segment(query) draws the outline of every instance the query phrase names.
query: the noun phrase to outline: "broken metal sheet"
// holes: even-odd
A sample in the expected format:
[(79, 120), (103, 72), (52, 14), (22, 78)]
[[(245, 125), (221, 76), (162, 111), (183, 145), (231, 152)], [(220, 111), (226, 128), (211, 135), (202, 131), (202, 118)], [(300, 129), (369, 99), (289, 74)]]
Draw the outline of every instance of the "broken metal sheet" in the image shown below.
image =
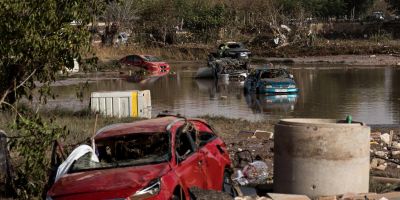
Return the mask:
[(99, 162), (99, 160), (95, 153), (95, 151), (90, 146), (86, 145), (80, 145), (80, 146), (73, 150), (69, 156), (67, 158), (58, 168), (55, 180), (55, 182), (61, 177), (68, 172), (73, 163), (78, 159), (88, 153), (91, 153), (91, 161), (95, 162)]

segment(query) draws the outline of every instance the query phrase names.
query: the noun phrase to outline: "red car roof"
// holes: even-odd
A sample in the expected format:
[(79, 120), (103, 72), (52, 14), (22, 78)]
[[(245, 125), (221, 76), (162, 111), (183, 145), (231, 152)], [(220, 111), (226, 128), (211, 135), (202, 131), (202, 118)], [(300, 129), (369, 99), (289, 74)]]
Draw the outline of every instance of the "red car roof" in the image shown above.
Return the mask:
[(146, 120), (142, 120), (130, 123), (123, 123), (110, 125), (103, 128), (98, 131), (94, 139), (96, 140), (105, 138), (110, 137), (123, 135), (135, 133), (159, 133), (166, 132), (166, 129), (168, 125), (179, 118), (170, 116), (166, 117), (162, 117), (153, 119)]

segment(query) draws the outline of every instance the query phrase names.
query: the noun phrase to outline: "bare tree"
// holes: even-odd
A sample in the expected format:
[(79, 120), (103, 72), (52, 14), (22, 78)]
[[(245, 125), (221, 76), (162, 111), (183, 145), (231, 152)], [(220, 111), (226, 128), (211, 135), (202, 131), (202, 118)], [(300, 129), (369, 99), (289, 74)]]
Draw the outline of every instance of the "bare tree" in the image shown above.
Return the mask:
[(137, 4), (136, 0), (124, 0), (120, 1), (113, 1), (109, 3), (106, 7), (104, 12), (102, 16), (106, 21), (106, 30), (104, 35), (106, 43), (112, 43), (115, 35), (120, 29), (124, 29), (126, 31), (130, 32), (134, 22), (139, 19), (139, 10), (136, 6)]

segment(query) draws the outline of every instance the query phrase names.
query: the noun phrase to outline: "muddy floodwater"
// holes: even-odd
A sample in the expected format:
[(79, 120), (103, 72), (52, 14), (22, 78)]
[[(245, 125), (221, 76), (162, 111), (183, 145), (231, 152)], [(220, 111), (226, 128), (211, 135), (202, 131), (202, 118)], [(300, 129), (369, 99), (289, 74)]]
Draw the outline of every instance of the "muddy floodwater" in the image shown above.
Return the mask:
[(138, 82), (128, 81), (115, 75), (115, 79), (92, 81), (87, 84), (87, 88), (83, 89), (83, 102), (76, 97), (79, 84), (71, 84), (71, 81), (66, 84), (62, 82), (58, 83), (54, 87), (57, 98), (49, 101), (48, 106), (66, 108), (76, 110), (82, 109), (89, 106), (90, 93), (96, 91), (151, 90), (153, 116), (164, 110), (168, 110), (188, 116), (214, 115), (235, 118), (241, 118), (253, 121), (260, 120), (267, 120), (292, 117), (332, 118), (344, 118), (348, 115), (352, 115), (353, 120), (365, 122), (371, 124), (400, 124), (400, 68), (388, 67), (350, 67), (334, 65), (315, 65), (311, 66), (297, 65), (289, 66), (289, 71), (293, 74), (300, 90), (297, 95), (288, 95), (272, 96), (249, 94), (243, 93), (243, 83), (237, 82), (226, 82), (210, 80), (198, 80), (193, 78), (198, 68), (205, 65), (200, 63), (174, 63), (170, 66), (176, 74), (171, 74), (161, 77), (155, 77)]

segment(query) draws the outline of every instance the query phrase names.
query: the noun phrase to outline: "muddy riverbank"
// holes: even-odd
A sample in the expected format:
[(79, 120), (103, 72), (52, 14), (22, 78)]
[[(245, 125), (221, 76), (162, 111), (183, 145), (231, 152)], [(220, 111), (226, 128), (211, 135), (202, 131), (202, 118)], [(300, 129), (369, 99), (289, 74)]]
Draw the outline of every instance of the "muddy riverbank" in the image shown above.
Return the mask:
[[(336, 63), (352, 65), (380, 66), (399, 65), (400, 61), (400, 40), (384, 40), (380, 41), (364, 39), (345, 39), (331, 40), (319, 38), (313, 46), (299, 45), (291, 45), (280, 48), (274, 48), (264, 45), (248, 46), (253, 55), (253, 60), (257, 62), (262, 61), (268, 61), (284, 63), (308, 64), (313, 63)], [(179, 45), (173, 45), (161, 47), (126, 46), (117, 48), (109, 47), (97, 47), (93, 49), (99, 59), (99, 62), (107, 65), (111, 63), (111, 65), (124, 56), (131, 54), (150, 54), (161, 57), (172, 63), (183, 61), (194, 61), (206, 64), (207, 55), (217, 47), (217, 44), (199, 44), (193, 45), (189, 44)]]
[[(271, 63), (279, 65), (285, 65), (289, 66), (296, 65), (306, 65), (310, 64), (317, 68), (322, 68), (327, 65), (340, 65), (347, 68), (360, 67), (384, 67), (391, 66), (400, 68), (400, 54), (367, 54), (363, 55), (340, 55), (318, 56), (311, 56), (289, 57), (285, 58), (277, 57), (262, 57), (256, 56), (252, 57), (250, 62), (252, 66), (257, 66), (262, 65), (267, 63)], [(118, 72), (123, 73), (129, 69), (125, 68), (121, 68), (121, 66), (114, 64), (118, 61), (115, 59), (104, 59), (99, 61), (98, 65), (101, 66), (89, 71), (94, 72)], [(206, 57), (202, 60), (181, 60), (167, 59), (167, 62), (172, 66), (185, 66), (186, 64), (195, 65), (199, 67), (203, 67), (207, 66)], [(107, 76), (107, 74), (103, 74), (102, 76)], [(71, 76), (77, 76), (76, 74)]]
[(254, 58), (258, 63), (269, 62), (283, 64), (313, 64), (314, 67), (319, 67), (315, 64), (337, 64), (348, 65), (348, 67), (357, 66), (374, 67), (397, 66), (400, 68), (400, 55), (391, 54), (391, 55), (384, 54), (378, 55), (343, 55), (321, 56), (310, 56), (287, 58), (279, 58), (275, 57), (265, 58)]

